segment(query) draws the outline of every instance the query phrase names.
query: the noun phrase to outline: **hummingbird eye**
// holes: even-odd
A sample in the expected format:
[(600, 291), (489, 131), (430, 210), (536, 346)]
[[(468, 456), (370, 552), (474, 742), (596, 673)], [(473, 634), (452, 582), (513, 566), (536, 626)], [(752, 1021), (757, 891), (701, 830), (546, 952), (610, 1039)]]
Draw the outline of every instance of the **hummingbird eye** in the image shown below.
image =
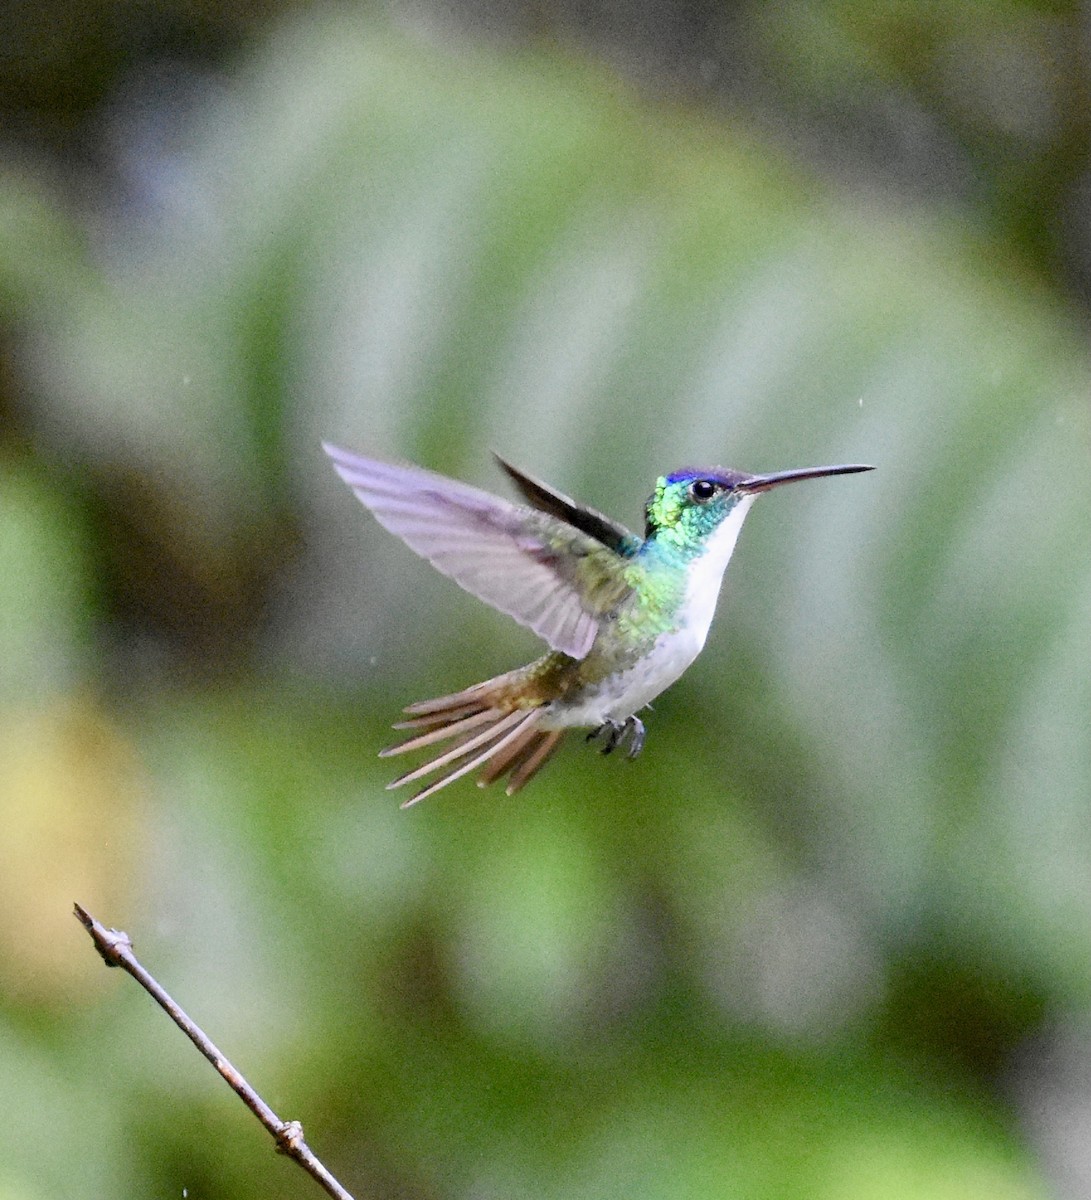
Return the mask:
[(691, 497), (699, 503), (708, 503), (721, 489), (719, 485), (713, 481), (706, 479), (698, 479), (691, 484), (689, 489)]

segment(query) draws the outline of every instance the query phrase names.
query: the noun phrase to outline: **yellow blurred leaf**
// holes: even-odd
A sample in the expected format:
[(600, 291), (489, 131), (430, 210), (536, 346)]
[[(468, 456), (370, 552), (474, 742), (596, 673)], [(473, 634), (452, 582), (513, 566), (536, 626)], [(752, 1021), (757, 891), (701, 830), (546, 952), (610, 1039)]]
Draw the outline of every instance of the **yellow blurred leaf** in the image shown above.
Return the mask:
[(5, 834), (0, 841), (0, 905), (6, 917), (0, 924), (0, 985), (26, 1003), (67, 1005), (105, 978), (101, 964), (71, 914), (76, 899), (108, 924), (122, 921), (135, 883), (144, 833), (140, 813), (141, 780), (133, 748), (95, 703), (69, 697), (36, 711), (8, 711), (0, 722), (0, 820)]

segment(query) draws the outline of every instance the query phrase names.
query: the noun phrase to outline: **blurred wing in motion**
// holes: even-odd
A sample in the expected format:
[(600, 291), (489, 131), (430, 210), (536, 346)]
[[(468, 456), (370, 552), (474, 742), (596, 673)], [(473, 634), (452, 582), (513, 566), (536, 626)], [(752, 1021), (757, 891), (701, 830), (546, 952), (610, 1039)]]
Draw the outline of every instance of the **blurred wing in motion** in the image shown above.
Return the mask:
[(598, 632), (600, 617), (616, 608), (632, 591), (624, 572), (625, 560), (606, 544), (555, 515), (515, 505), (479, 489), (414, 466), (400, 466), (358, 456), (327, 444), (323, 446), (339, 474), (383, 526), (401, 538), (408, 546), (472, 594), (533, 630), (553, 648), (580, 659), (588, 653)]

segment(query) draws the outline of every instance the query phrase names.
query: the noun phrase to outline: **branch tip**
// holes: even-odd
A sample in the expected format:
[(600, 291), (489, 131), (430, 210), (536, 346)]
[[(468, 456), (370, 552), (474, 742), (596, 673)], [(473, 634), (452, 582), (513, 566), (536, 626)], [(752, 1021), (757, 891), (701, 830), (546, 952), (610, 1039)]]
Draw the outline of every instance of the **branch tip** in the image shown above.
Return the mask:
[(89, 933), (97, 950), (108, 967), (116, 967), (124, 964), (126, 957), (132, 950), (132, 943), (128, 934), (123, 931), (105, 928), (77, 902), (74, 906), (74, 914)]

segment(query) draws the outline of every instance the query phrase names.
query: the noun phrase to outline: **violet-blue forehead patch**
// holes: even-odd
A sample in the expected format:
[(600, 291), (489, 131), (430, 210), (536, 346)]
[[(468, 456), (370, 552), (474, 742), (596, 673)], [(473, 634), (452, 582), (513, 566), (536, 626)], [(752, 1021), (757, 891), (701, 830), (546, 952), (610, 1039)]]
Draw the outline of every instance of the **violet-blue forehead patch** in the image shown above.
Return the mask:
[(673, 472), (666, 476), (667, 484), (688, 483), (698, 479), (706, 479), (717, 483), (728, 489), (733, 488), (753, 477), (744, 472), (718, 467), (708, 468), (683, 468)]

